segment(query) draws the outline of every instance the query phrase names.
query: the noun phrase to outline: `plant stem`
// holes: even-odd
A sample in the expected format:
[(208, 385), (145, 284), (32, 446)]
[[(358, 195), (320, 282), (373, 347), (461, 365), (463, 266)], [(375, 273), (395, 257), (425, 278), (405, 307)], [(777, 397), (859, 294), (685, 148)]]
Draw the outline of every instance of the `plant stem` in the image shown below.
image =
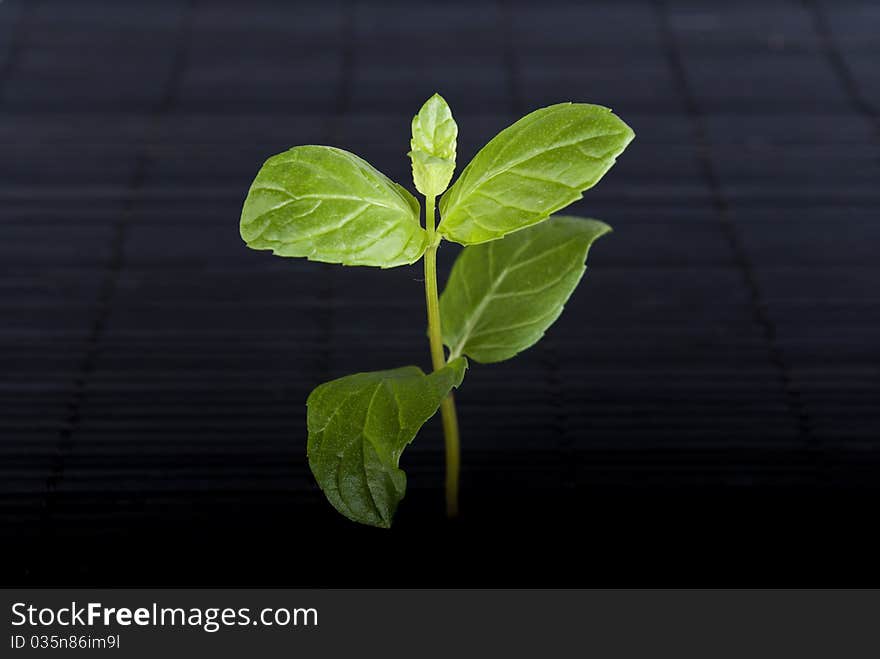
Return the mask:
[(460, 462), (460, 447), (457, 414), (453, 394), (451, 393), (441, 402), (441, 414), (445, 437), (446, 459), (446, 480), (445, 484), (447, 517), (452, 518), (458, 516), (458, 497)]
[[(435, 230), (435, 196), (427, 196), (426, 201), (426, 225), (429, 246), (424, 255), (425, 291), (428, 320), (428, 330), (433, 369), (438, 370), (447, 365), (443, 347), (436, 267), (436, 255), (439, 244)], [(453, 396), (451, 392), (441, 403), (441, 414), (444, 432), (446, 455), (446, 479), (445, 484), (447, 517), (455, 517), (458, 512), (458, 489), (460, 465), (460, 447), (457, 415)]]

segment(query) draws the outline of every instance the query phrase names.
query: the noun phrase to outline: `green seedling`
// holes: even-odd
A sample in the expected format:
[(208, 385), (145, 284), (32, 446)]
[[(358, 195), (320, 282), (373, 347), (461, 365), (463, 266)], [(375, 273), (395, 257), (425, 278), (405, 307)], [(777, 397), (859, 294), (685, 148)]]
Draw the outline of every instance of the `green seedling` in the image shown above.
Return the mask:
[[(553, 214), (581, 198), (583, 191), (595, 185), (633, 138), (635, 133), (605, 106), (565, 102), (532, 112), (499, 133), (481, 149), (449, 188), (456, 165), (458, 127), (445, 100), (435, 93), (412, 120), (411, 156), (414, 185), (425, 198), (425, 223), (420, 222), (420, 204), (412, 194), (354, 154), (328, 146), (298, 146), (269, 158), (259, 171), (244, 202), (239, 232), (249, 247), (282, 256), (349, 265), (389, 268), (424, 261), (428, 333), (433, 370), (428, 375), (415, 366), (350, 375), (319, 385), (307, 399), (308, 461), (316, 481), (332, 505), (350, 520), (388, 528), (406, 489), (406, 475), (399, 467), (400, 455), (426, 421), (440, 409), (446, 445), (446, 503), (449, 516), (457, 515), (460, 453), (458, 422), (452, 390), (461, 386), (470, 359), (483, 364), (504, 361), (536, 343), (559, 315), (585, 272), (585, 262), (591, 243), (611, 229), (600, 221)], [(442, 296), (438, 296), (436, 254), (443, 239), (465, 245), (455, 263)], [(435, 225), (435, 201), (439, 195), (440, 223)]]

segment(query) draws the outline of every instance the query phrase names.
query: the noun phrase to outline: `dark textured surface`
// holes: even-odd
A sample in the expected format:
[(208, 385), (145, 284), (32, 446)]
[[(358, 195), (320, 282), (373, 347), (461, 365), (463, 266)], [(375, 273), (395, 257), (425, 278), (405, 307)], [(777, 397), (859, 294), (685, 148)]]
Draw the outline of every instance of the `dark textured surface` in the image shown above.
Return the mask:
[[(875, 530), (880, 499), (880, 221), (880, 76), (880, 10), (875, 2), (671, 2), (411, 3), (128, 2), (4, 0), (0, 5), (0, 521), (6, 582), (89, 585), (582, 584), (679, 583), (697, 584), (880, 583)], [(435, 89), (449, 100), (460, 126), (460, 161), (513, 119), (541, 105), (571, 99), (611, 105), (637, 132), (636, 140), (603, 182), (570, 210), (609, 221), (616, 231), (594, 247), (588, 276), (544, 341), (512, 362), (472, 368), (459, 397), (464, 449), (462, 519), (451, 525), (442, 518), (442, 443), (438, 422), (429, 424), (403, 458), (411, 486), (392, 532), (353, 527), (326, 505), (309, 476), (304, 454), (304, 400), (313, 385), (349, 372), (428, 362), (420, 271), (332, 267), (248, 251), (237, 234), (241, 200), (263, 159), (296, 143), (329, 143), (357, 152), (393, 178), (409, 185), (408, 119)], [(451, 245), (440, 252), (445, 272), (456, 254)]]

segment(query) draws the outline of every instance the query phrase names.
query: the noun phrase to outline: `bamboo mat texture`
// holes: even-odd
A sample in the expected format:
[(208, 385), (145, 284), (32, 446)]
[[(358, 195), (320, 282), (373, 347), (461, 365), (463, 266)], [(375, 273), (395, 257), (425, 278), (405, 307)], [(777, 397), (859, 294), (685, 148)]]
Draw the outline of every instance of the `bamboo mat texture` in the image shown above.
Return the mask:
[[(453, 2), (1, 0), (0, 15), (0, 531), (4, 583), (67, 585), (299, 585), (880, 584), (875, 529), (880, 498), (880, 6), (872, 0), (703, 2), (684, 0)], [(277, 257), (245, 248), (237, 231), (241, 202), (263, 159), (297, 144), (330, 144), (355, 152), (410, 189), (409, 120), (435, 90), (449, 101), (460, 127), (461, 166), (496, 132), (532, 109), (568, 99), (612, 106), (638, 136), (604, 180), (569, 210), (608, 221), (616, 230), (593, 247), (585, 279), (544, 341), (506, 364), (472, 365), (458, 399), (463, 442), (462, 519), (448, 523), (443, 516), (443, 449), (439, 418), (429, 423), (402, 458), (410, 486), (391, 532), (356, 527), (331, 510), (311, 478), (305, 458), (305, 398), (316, 384), (351, 372), (429, 363), (420, 268), (346, 268)], [(440, 251), (441, 278), (447, 274), (458, 248), (448, 243)]]

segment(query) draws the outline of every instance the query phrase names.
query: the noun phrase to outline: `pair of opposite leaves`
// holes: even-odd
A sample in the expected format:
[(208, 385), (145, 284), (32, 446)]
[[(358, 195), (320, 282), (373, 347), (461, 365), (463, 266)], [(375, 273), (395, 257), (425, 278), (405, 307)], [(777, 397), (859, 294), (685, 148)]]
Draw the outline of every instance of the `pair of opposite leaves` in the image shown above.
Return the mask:
[[(447, 366), (427, 375), (415, 366), (347, 376), (318, 386), (308, 398), (308, 453), (311, 470), (331, 504), (351, 520), (387, 528), (406, 489), (406, 476), (397, 466), (402, 452), (452, 389), (460, 385), (467, 367), (465, 355), (483, 364), (505, 360), (537, 342), (558, 316), (583, 275), (589, 245), (611, 228), (599, 221), (550, 215), (582, 197), (582, 192), (596, 184), (634, 137), (632, 130), (604, 106), (564, 103), (534, 111), (504, 130), (483, 147), (447, 191), (455, 166), (457, 126), (445, 101), (435, 94), (412, 120), (411, 157), (416, 188), (428, 197), (444, 193), (439, 204), (441, 219), (435, 235), (466, 246), (457, 259), (440, 300), (443, 339), (450, 352)], [(252, 184), (241, 214), (241, 235), (249, 247), (317, 261), (388, 268), (416, 262), (429, 247), (430, 233), (421, 226), (419, 203), (408, 191), (353, 154), (330, 146), (298, 146), (268, 159)]]

